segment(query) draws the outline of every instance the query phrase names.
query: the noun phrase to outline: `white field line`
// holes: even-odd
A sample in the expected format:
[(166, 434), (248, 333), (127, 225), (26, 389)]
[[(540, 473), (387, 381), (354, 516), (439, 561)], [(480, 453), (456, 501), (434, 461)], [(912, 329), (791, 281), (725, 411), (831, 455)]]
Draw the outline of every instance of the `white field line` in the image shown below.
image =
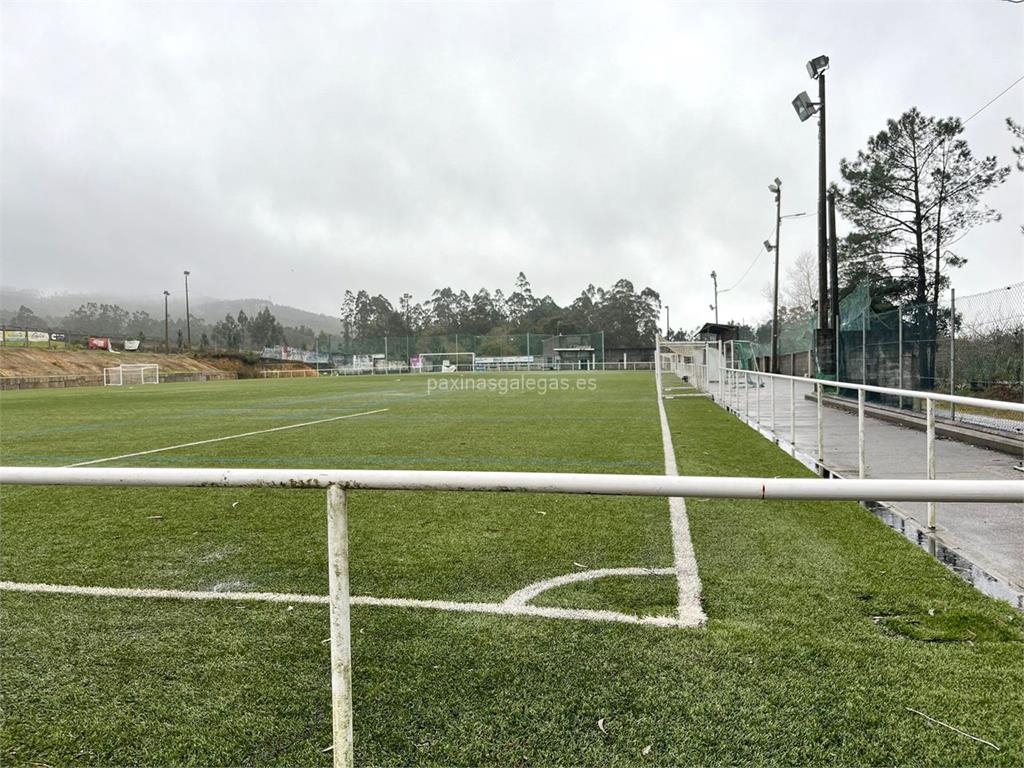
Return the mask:
[(93, 465), (118, 460), (207, 444), (304, 427), (385, 412), (389, 408), (383, 408), (360, 413), (349, 414), (317, 420), (301, 423), (276, 427), (175, 445), (82, 462), (66, 465), (66, 467), (79, 467)]
[(675, 574), (675, 568), (669, 568), (618, 567), (620, 568), (606, 568), (575, 572), (536, 582), (510, 595), (503, 604), (510, 607), (519, 607), (524, 606), (531, 600), (547, 590), (582, 581), (590, 580), (612, 576), (634, 576), (671, 575)]
[[(680, 497), (669, 497), (669, 503), (674, 561), (677, 579), (678, 601), (678, 623), (682, 626), (700, 626), (707, 620), (700, 603), (701, 585), (693, 546), (689, 534), (688, 521), (684, 499)], [(661, 374), (660, 365), (655, 365), (656, 388), (665, 465), (665, 474), (669, 476), (677, 476), (678, 472), (668, 423), (662, 396)]]
[[(534, 606), (503, 603), (465, 602), (403, 598), (385, 598), (369, 596), (353, 596), (350, 604), (362, 606), (416, 608), (454, 612), (580, 620), (666, 627), (678, 627), (681, 623), (673, 616), (637, 616), (613, 611)], [(0, 581), (0, 591), (123, 598), (241, 601), (260, 602), (329, 604), (329, 596), (290, 593), (244, 592), (98, 587)]]

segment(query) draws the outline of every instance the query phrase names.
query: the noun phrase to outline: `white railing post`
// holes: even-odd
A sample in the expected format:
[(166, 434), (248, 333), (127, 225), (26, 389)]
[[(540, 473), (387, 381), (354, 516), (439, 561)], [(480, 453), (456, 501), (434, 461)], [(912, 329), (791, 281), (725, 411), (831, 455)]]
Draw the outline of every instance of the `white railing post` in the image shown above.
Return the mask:
[(353, 746), (351, 672), (350, 590), (348, 564), (347, 503), (345, 491), (339, 485), (330, 485), (327, 492), (327, 519), (331, 674), (332, 698), (333, 751), (333, 768), (353, 768)]
[(744, 369), (744, 415), (747, 420), (749, 420), (750, 412), (749, 394), (750, 390), (750, 374)]
[(761, 374), (757, 373), (757, 385), (756, 396), (757, 398), (756, 413), (757, 422), (760, 426), (761, 420), (761, 390), (763, 387), (763, 380)]
[(822, 400), (823, 396), (822, 391), (822, 384), (816, 383), (816, 408), (817, 430), (817, 458), (819, 466), (823, 464), (823, 460), (824, 456), (823, 452), (824, 446), (823, 425)]
[(718, 340), (718, 355), (717, 364), (718, 368), (719, 402), (724, 408), (725, 402), (724, 398), (725, 392), (724, 380), (725, 372), (724, 367), (723, 346), (722, 341)]
[[(926, 429), (927, 451), (927, 476), (929, 480), (935, 479), (935, 426), (934, 401), (930, 398), (926, 398)], [(936, 530), (936, 510), (934, 501), (928, 501), (927, 506), (927, 525), (930, 530)]]
[(866, 475), (865, 433), (865, 390), (858, 390), (858, 465), (859, 469), (858, 478), (864, 479)]
[(776, 431), (775, 399), (776, 381), (774, 376), (770, 378), (770, 409), (771, 431), (777, 442)]
[(796, 429), (795, 406), (795, 379), (791, 377), (790, 382), (790, 438), (792, 454), (795, 456), (796, 450)]

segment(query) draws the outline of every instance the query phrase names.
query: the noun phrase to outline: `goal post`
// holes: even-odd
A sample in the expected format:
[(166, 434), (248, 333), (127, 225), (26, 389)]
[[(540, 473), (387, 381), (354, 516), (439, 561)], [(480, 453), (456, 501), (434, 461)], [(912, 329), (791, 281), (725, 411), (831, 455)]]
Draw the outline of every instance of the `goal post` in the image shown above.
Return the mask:
[(105, 386), (116, 386), (142, 384), (159, 384), (159, 364), (123, 364), (119, 366), (103, 369), (103, 382)]
[(423, 373), (450, 373), (468, 371), (474, 371), (476, 356), (474, 352), (439, 352), (437, 353), (419, 353), (419, 371)]

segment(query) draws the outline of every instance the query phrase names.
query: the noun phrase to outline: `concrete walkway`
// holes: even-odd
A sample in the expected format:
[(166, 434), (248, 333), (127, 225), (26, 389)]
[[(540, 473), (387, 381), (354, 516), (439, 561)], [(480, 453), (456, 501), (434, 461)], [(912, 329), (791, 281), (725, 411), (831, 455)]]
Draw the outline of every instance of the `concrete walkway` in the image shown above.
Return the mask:
[[(947, 552), (940, 558), (962, 572), (969, 568), (956, 568), (957, 554), (968, 561), (975, 575), (964, 573), (972, 582), (987, 575), (1004, 581), (1017, 596), (1016, 600), (1003, 589), (982, 589), (1020, 604), (1024, 595), (1024, 504), (937, 503), (936, 530), (929, 549)], [(866, 478), (924, 478), (927, 474), (925, 433), (919, 431), (867, 417), (865, 421)], [(790, 452), (790, 382), (785, 380), (774, 380), (775, 427), (773, 432), (771, 420), (772, 380), (765, 377), (761, 388), (751, 378), (749, 387), (741, 379), (736, 387), (726, 388), (723, 405), (779, 443)], [(947, 439), (936, 439), (936, 477), (948, 479), (992, 479), (1024, 481), (1024, 473), (1013, 468), (1022, 458)], [(831, 472), (849, 478), (858, 477), (858, 436), (856, 415), (823, 406), (824, 466)], [(811, 464), (817, 459), (816, 401), (806, 397), (813, 394), (813, 384), (795, 383), (796, 456)], [(888, 505), (903, 513), (915, 529), (903, 532), (925, 547), (921, 532), (927, 533), (926, 503), (901, 502)], [(712, 395), (718, 400), (717, 382), (711, 384)]]

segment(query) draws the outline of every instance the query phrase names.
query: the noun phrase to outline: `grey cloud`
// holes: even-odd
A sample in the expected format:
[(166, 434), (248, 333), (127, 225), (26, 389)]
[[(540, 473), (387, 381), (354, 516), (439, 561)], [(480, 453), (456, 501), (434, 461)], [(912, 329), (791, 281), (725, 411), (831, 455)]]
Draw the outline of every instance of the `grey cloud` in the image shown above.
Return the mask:
[[(538, 290), (565, 302), (588, 283), (607, 284), (622, 276), (656, 288), (673, 307), (674, 325), (694, 325), (705, 319), (713, 267), (728, 286), (746, 270), (773, 218), (767, 180), (783, 176), (787, 211), (815, 211), (814, 127), (797, 123), (788, 100), (809, 85), (802, 61), (823, 49), (832, 55), (830, 167), (911, 103), (936, 114), (967, 114), (1011, 80), (1003, 63), (976, 55), (979, 49), (1022, 50), (1022, 28), (1009, 22), (1020, 9), (943, 4), (921, 19), (920, 6), (886, 4), (886, 24), (875, 4), (608, 5), (532, 4), (287, 4), (51, 5), (7, 3), (2, 7), (2, 283), (24, 287), (159, 292), (190, 267), (204, 294), (261, 295), (332, 313), (346, 287), (423, 297), (438, 285), (505, 287), (523, 269)], [(990, 288), (992, 273), (1012, 269), (1021, 247), (1016, 224), (1005, 222), (971, 235), (962, 285)], [(1022, 110), (1018, 92), (971, 123), (969, 137), (977, 153), (1010, 156), (1001, 117)], [(755, 319), (767, 311), (760, 290), (771, 272), (764, 254), (750, 275), (722, 302), (725, 315)], [(784, 228), (784, 255), (814, 248), (814, 222), (791, 222)], [(1020, 174), (990, 200), (1009, 215), (1024, 206)]]

